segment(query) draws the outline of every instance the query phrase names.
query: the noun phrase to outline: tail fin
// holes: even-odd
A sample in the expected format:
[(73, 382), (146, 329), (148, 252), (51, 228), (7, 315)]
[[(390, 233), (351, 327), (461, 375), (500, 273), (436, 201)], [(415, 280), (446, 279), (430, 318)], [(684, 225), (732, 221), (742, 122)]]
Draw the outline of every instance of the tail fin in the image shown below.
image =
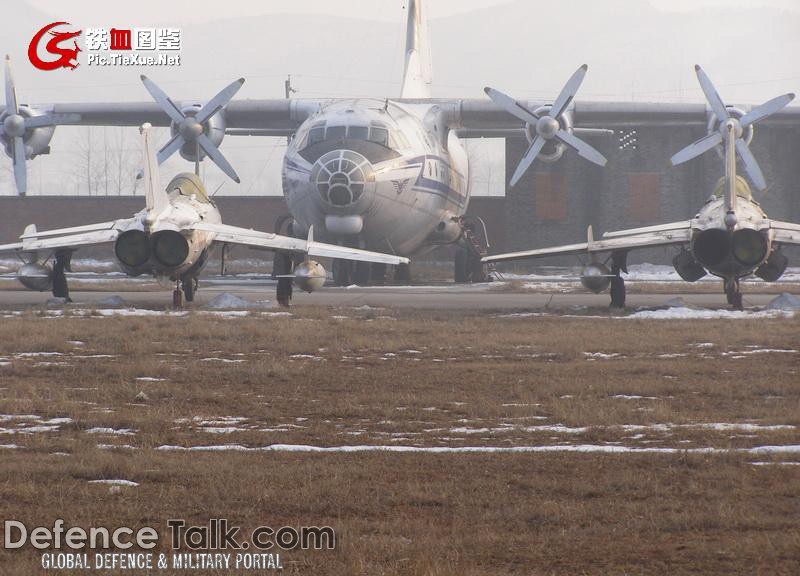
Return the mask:
[(155, 147), (151, 130), (152, 126), (147, 122), (140, 129), (142, 139), (143, 161), (143, 175), (145, 182), (146, 208), (150, 212), (158, 214), (164, 210), (169, 205), (169, 201), (166, 190), (161, 186), (159, 174), (159, 167), (155, 152)]
[(427, 98), (431, 97), (432, 71), (431, 54), (428, 33), (428, 25), (425, 7), (425, 0), (408, 0), (408, 9), (407, 32), (405, 60), (405, 69), (401, 94), (401, 98)]
[(737, 158), (735, 126), (729, 121), (726, 131), (725, 156), (726, 154), (725, 169), (725, 180), (724, 195), (726, 212), (732, 213), (736, 213), (737, 193), (737, 171), (736, 162)]

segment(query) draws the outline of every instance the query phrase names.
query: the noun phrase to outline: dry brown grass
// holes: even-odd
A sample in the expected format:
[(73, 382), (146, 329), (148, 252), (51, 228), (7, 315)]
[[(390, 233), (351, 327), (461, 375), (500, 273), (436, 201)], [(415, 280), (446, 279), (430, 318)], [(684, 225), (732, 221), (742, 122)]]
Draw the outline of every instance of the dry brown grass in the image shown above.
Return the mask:
[[(519, 446), (620, 443), (631, 447), (724, 448), (800, 444), (797, 428), (749, 431), (692, 427), (700, 422), (800, 426), (800, 353), (757, 353), (738, 360), (724, 354), (761, 348), (797, 350), (798, 319), (690, 322), (540, 317), (510, 319), (483, 313), (306, 308), (293, 310), (294, 317), (223, 318), (207, 315), (162, 318), (49, 318), (30, 313), (0, 323), (0, 382), (0, 413), (72, 418), (56, 432), (0, 435), (0, 444), (19, 444), (19, 450), (0, 450), (0, 516), (47, 524), (60, 516), (77, 525), (160, 525), (172, 516), (198, 522), (222, 515), (243, 526), (329, 523), (338, 530), (341, 547), (335, 552), (286, 553), (283, 559), (293, 572), (317, 574), (797, 574), (800, 569), (800, 466), (753, 466), (750, 461), (786, 460), (741, 452), (607, 455), (582, 453), (477, 454), (161, 452), (154, 447), (235, 444), (257, 447), (280, 443), (320, 445)], [(3, 574), (34, 574), (38, 554), (0, 552)], [(142, 484), (114, 495), (87, 480), (122, 477)], [(242, 428), (226, 434), (210, 433), (198, 419), (244, 418), (218, 427)], [(587, 429), (570, 435), (525, 427), (556, 424)], [(645, 428), (638, 437), (618, 425), (673, 424), (671, 429)], [(94, 427), (134, 429), (134, 435), (87, 434)], [(100, 450), (98, 444), (130, 444), (137, 449)], [(588, 359), (584, 352), (617, 353), (617, 357)], [(61, 352), (61, 356), (24, 357), (26, 352)], [(655, 397), (651, 399), (616, 399), (621, 394)], [(149, 401), (134, 400), (143, 391)]]

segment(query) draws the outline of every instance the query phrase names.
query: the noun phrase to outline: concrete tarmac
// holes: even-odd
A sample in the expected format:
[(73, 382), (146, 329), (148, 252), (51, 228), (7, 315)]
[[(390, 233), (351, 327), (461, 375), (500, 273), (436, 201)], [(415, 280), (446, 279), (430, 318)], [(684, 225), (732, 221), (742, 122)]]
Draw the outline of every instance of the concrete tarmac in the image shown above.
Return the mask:
[[(311, 294), (294, 290), (293, 305), (339, 306), (410, 307), (425, 309), (567, 309), (571, 307), (607, 307), (610, 300), (607, 293), (597, 295), (585, 292), (514, 292), (501, 290), (490, 284), (466, 285), (441, 284), (424, 286), (351, 287), (346, 288), (326, 287)], [(193, 307), (202, 307), (219, 294), (228, 292), (250, 302), (265, 301), (275, 302), (275, 282), (268, 279), (216, 278), (202, 280)], [(118, 295), (132, 306), (161, 307), (171, 304), (172, 296), (170, 290), (130, 291), (115, 290), (114, 279), (103, 284), (103, 290), (82, 291), (77, 287), (70, 292), (76, 304), (95, 306), (112, 295)], [(633, 308), (662, 306), (671, 299), (680, 297), (689, 305), (706, 308), (727, 308), (726, 297), (721, 293), (675, 293), (628, 294), (627, 307)], [(0, 306), (18, 307), (43, 305), (51, 295), (18, 288), (13, 284), (4, 282), (0, 286)], [(777, 295), (744, 291), (745, 307), (763, 307)], [(796, 286), (792, 285), (788, 290), (795, 291)], [(125, 288), (124, 279), (119, 287)]]

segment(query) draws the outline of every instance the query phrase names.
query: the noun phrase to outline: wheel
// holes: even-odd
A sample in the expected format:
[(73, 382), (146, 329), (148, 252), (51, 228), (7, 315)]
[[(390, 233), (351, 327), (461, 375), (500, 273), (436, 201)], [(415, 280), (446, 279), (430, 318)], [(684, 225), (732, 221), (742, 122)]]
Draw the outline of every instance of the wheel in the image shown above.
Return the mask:
[(65, 272), (68, 266), (69, 259), (67, 255), (56, 255), (53, 267), (53, 272), (52, 293), (55, 298), (63, 298), (67, 301), (70, 302), (68, 283)]
[(411, 270), (409, 264), (401, 264), (394, 267), (394, 283), (398, 285), (411, 285)]
[(728, 304), (737, 310), (743, 310), (743, 299), (738, 280), (733, 280), (729, 282), (726, 282), (725, 289)]
[(467, 257), (468, 255), (466, 250), (462, 248), (457, 248), (454, 264), (454, 279), (456, 283), (465, 283), (468, 281), (467, 270)]
[(196, 289), (196, 279), (190, 276), (182, 277), (181, 284), (186, 302), (193, 302)]
[(613, 308), (622, 309), (625, 307), (626, 291), (624, 279), (619, 276), (615, 276), (611, 281), (610, 288), (611, 302), (610, 307)]
[(289, 255), (282, 253), (276, 253), (273, 262), (273, 274), (278, 277), (276, 292), (276, 297), (279, 305), (286, 307), (290, 305), (293, 289), (293, 279), (290, 277), (280, 277), (291, 275), (293, 270), (293, 261)]
[(333, 259), (332, 269), (333, 277), (335, 286), (349, 286), (352, 282), (352, 277), (353, 273), (351, 261), (342, 259)]

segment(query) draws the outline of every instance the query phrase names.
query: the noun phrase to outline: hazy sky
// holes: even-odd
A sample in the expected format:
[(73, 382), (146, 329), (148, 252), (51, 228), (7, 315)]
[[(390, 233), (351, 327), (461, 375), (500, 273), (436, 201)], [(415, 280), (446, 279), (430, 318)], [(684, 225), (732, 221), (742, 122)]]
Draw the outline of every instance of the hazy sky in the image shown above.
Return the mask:
[[(248, 80), (237, 98), (282, 98), (285, 75), (291, 73), (300, 98), (386, 96), (399, 95), (403, 57), (405, 0), (232, 0), (215, 4), (193, 0), (143, 0), (101, 3), (96, 0), (14, 0), (11, 17), (0, 23), (5, 50), (12, 56), (19, 95), (23, 102), (138, 101), (149, 99), (137, 76), (144, 71), (176, 99), (206, 99), (235, 77), (245, 76)], [(702, 62), (729, 103), (758, 103), (784, 92), (799, 90), (800, 78), (794, 54), (800, 53), (800, 0), (564, 0), (557, 4), (549, 0), (512, 0), (428, 0), (432, 34), (435, 96), (485, 98), (481, 88), (488, 84), (537, 101), (550, 101), (579, 64), (587, 61), (592, 68), (578, 98), (585, 100), (702, 102), (692, 65)], [(41, 72), (29, 64), (25, 54), (31, 33), (51, 20), (65, 20), (83, 28), (169, 25), (184, 28), (184, 60), (178, 70), (80, 66), (76, 71)], [(82, 146), (138, 157), (135, 129), (61, 128), (51, 141), (52, 153), (29, 162), (30, 193), (83, 193)], [(225, 182), (220, 194), (280, 194), (280, 171), (285, 139), (227, 137), (221, 148), (243, 178), (240, 186), (233, 185), (208, 161), (202, 165), (211, 189)], [(503, 142), (498, 140), (469, 141), (475, 192), (501, 191), (504, 178)], [(9, 160), (0, 156), (0, 194), (14, 194)], [(162, 169), (166, 173), (192, 167), (175, 155)], [(553, 10), (556, 26), (536, 27), (538, 17)], [(379, 21), (370, 27), (348, 19), (332, 20), (319, 14)], [(714, 9), (684, 17), (683, 11)], [(746, 10), (760, 7), (770, 7), (761, 14)], [(495, 11), (467, 13), (492, 7)], [(779, 10), (792, 11), (789, 18)]]
[[(42, 11), (55, 17), (89, 24), (115, 18), (132, 22), (146, 20), (153, 23), (168, 22), (179, 24), (203, 22), (226, 17), (230, 18), (277, 13), (329, 13), (344, 16), (393, 21), (397, 19), (397, 11), (391, 8), (405, 5), (405, 0), (291, 0), (229, 0), (224, 3), (204, 3), (193, 0), (138, 0), (134, 2), (105, 2), (99, 9), (97, 0), (70, 0), (66, 9), (64, 0), (29, 0), (30, 4)], [(691, 10), (710, 6), (745, 7), (769, 6), (800, 11), (800, 2), (796, 0), (630, 0), (634, 2), (649, 3), (661, 9), (676, 11)], [(430, 16), (436, 18), (508, 2), (510, 0), (430, 0), (428, 4)], [(583, 0), (597, 4), (603, 0)]]

